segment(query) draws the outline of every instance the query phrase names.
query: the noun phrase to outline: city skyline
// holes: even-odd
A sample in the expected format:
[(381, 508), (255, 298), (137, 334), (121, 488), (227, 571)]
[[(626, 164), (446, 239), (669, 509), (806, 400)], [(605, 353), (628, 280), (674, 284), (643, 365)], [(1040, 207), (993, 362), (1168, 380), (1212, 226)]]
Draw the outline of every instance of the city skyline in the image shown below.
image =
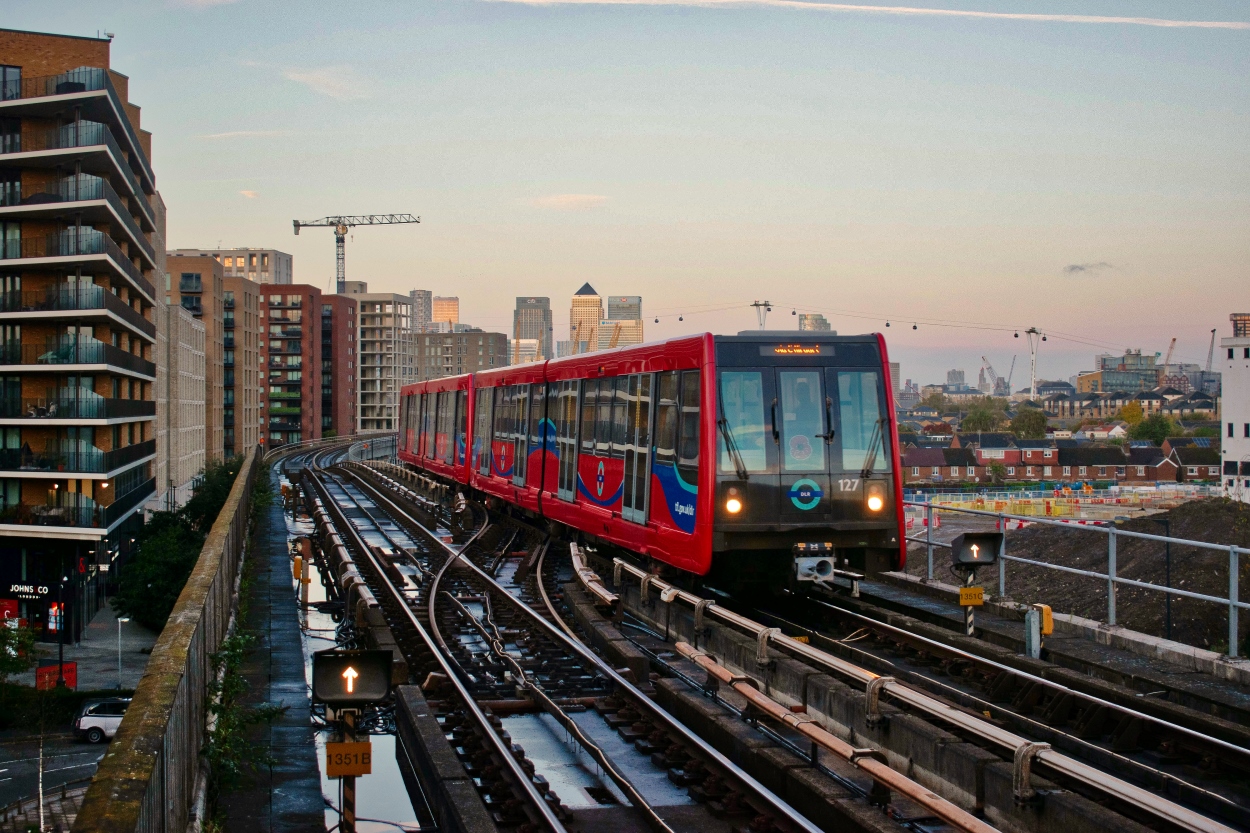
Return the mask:
[[(275, 32), (261, 3), (9, 4), (8, 26), (88, 35), (83, 20), (114, 31), (114, 66), (128, 75), (158, 138), (153, 150), (170, 210), (169, 247), (269, 246), (295, 255), (299, 281), (325, 287), (334, 270), (333, 234), (291, 235), (290, 219), (326, 213), (413, 211), (422, 226), (354, 230), (347, 248), (347, 276), (386, 293), (425, 288), (462, 298), (461, 318), (485, 329), (508, 333), (515, 295), (566, 297), (584, 282), (644, 295), (648, 338), (755, 329), (751, 300), (773, 301), (772, 327), (796, 311), (823, 314), (839, 333), (880, 330), (908, 376), (928, 380), (987, 355), (1000, 368), (1021, 351), (1011, 332), (976, 329), (985, 324), (1056, 332), (1039, 355), (1039, 378), (1065, 378), (1091, 366), (1094, 354), (1133, 347), (1162, 352), (1176, 335), (1176, 360), (1204, 364), (1210, 330), (1246, 300), (1244, 266), (1250, 251), (1247, 115), (1245, 9), (1227, 2), (1180, 10), (1162, 3), (1090, 3), (1076, 16), (1058, 3), (1035, 4), (1043, 19), (1023, 19), (1014, 5), (986, 0), (973, 9), (878, 14), (869, 9), (759, 4), (417, 3), (400, 10), (365, 7), (343, 24), (310, 2)], [(257, 28), (271, 33), (263, 56), (233, 35)], [(1106, 16), (1174, 19), (1174, 26), (1103, 20)], [(556, 304), (553, 328), (567, 330), (566, 311)], [(422, 51), (439, 56), (431, 66), (409, 60)]]

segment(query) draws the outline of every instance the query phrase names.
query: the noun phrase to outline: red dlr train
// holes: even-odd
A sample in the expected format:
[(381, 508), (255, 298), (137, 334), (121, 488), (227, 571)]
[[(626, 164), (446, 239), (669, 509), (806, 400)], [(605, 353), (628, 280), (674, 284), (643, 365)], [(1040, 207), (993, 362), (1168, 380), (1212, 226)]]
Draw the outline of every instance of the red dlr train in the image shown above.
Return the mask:
[(902, 568), (906, 557), (897, 429), (886, 346), (882, 335), (849, 336), (804, 332), (750, 332), (732, 336), (698, 335), (418, 383), (402, 388), (399, 459), (406, 465), (464, 486), (466, 493), (493, 497), (525, 512), (578, 530), (587, 540), (605, 542), (702, 578), (719, 588), (803, 591), (804, 583), (828, 578), (836, 568), (872, 573)]

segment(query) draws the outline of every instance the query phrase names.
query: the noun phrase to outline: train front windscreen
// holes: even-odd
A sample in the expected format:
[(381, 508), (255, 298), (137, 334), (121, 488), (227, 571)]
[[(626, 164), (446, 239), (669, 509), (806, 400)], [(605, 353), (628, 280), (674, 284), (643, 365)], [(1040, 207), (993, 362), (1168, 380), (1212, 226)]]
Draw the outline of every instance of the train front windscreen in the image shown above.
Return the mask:
[[(783, 337), (754, 335), (717, 338), (717, 515), (715, 550), (726, 553), (776, 553), (780, 558), (767, 560), (771, 568), (789, 570), (797, 580), (816, 579), (803, 571), (812, 567), (889, 568), (899, 545), (893, 486), (891, 435), (882, 359), (875, 338), (787, 334)], [(759, 568), (759, 557), (743, 556), (724, 560)], [(816, 544), (828, 555), (817, 565), (806, 554)]]

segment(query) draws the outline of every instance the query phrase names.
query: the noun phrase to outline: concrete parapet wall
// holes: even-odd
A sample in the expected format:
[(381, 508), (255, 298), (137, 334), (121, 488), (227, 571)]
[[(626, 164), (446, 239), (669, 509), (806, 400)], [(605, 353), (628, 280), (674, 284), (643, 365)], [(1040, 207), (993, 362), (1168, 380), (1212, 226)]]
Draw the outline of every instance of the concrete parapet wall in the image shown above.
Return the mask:
[(261, 464), (255, 449), (249, 451), (230, 493), (205, 542), (198, 561), (154, 647), (146, 669), (110, 749), (99, 764), (72, 830), (84, 833), (130, 833), (134, 831), (180, 831), (186, 829), (204, 742), (207, 684), (212, 673), (211, 658), (225, 637), (236, 602), (235, 588), (246, 536), (252, 486)]

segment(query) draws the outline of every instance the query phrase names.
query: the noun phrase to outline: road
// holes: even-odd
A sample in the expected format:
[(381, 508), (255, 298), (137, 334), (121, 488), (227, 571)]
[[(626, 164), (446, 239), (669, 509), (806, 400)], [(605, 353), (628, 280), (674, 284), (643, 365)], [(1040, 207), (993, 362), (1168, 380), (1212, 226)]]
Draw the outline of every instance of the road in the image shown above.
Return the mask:
[[(49, 790), (62, 784), (92, 776), (98, 763), (107, 751), (108, 744), (95, 745), (77, 741), (70, 733), (44, 737), (44, 789)], [(18, 799), (34, 795), (38, 789), (39, 743), (38, 737), (27, 737), (0, 740), (0, 806), (7, 805)]]

